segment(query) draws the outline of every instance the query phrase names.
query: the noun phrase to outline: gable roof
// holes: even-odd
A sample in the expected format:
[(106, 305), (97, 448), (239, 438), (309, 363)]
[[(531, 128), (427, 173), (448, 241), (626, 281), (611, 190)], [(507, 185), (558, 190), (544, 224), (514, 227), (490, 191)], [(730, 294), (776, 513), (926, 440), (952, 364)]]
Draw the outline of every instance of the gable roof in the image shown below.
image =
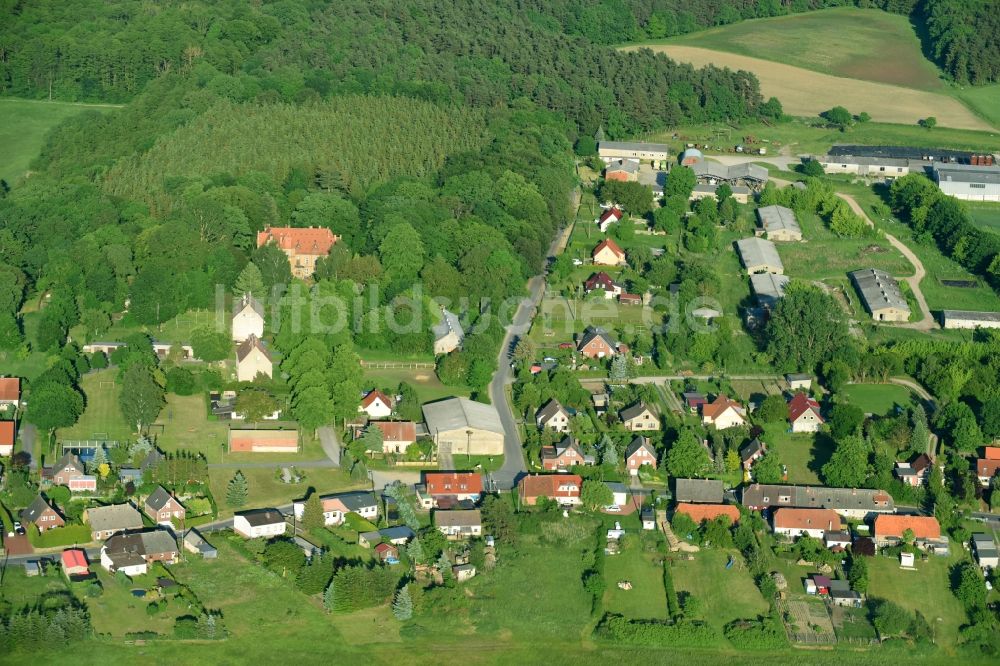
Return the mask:
[(348, 512), (353, 512), (357, 513), (366, 508), (377, 507), (377, 500), (374, 494), (369, 491), (354, 491), (324, 496), (320, 498), (324, 510), (336, 509), (341, 507)]
[(868, 311), (872, 312), (887, 307), (891, 307), (908, 312), (910, 311), (909, 306), (901, 291), (897, 280), (886, 272), (879, 269), (872, 268), (854, 271), (848, 274), (850, 278), (854, 283)]
[(416, 424), (412, 421), (371, 421), (370, 424), (382, 431), (383, 442), (415, 442), (417, 438), (416, 433)]
[(236, 515), (244, 518), (251, 527), (257, 527), (276, 524), (284, 522), (284, 517), (278, 510), (271, 508), (265, 508), (241, 512)]
[(685, 479), (677, 478), (675, 482), (675, 501), (683, 503), (687, 502), (702, 503), (722, 503), (724, 492), (723, 482), (719, 480), (695, 479)]
[(112, 530), (123, 530), (140, 529), (143, 525), (142, 517), (137, 509), (130, 504), (126, 503), (87, 509), (87, 519), (93, 532), (102, 532)]
[(758, 453), (762, 451), (765, 447), (764, 443), (760, 439), (755, 437), (738, 451), (742, 462), (749, 460)]
[(177, 551), (177, 545), (172, 535), (164, 530), (153, 530), (143, 532), (114, 535), (106, 541), (104, 547), (109, 557), (120, 565), (121, 559), (114, 557), (119, 554), (135, 556), (147, 556), (158, 555)]
[(798, 391), (788, 403), (789, 415), (789, 420), (793, 422), (797, 420), (808, 411), (814, 411), (817, 418), (820, 423), (824, 422), (820, 414), (820, 406), (818, 402), (804, 393)]
[(334, 235), (328, 228), (320, 227), (295, 228), (289, 227), (268, 227), (257, 234), (257, 248), (273, 241), (283, 250), (290, 250), (298, 253), (316, 255), (329, 255), (330, 248), (339, 240), (339, 236)]
[(592, 257), (596, 257), (601, 252), (605, 249), (610, 250), (616, 257), (623, 258), (625, 257), (625, 253), (617, 244), (614, 240), (607, 238), (600, 242), (592, 251)]
[(465, 510), (435, 511), (434, 516), (434, 524), (439, 527), (444, 526), (452, 526), (461, 527), (482, 525), (480, 510)]
[(605, 168), (606, 173), (617, 172), (619, 171), (631, 174), (633, 173), (637, 173), (639, 169), (639, 164), (633, 161), (623, 159), (614, 161), (607, 165), (606, 170)]
[(37, 521), (40, 516), (50, 510), (58, 513), (54, 507), (48, 503), (43, 496), (39, 494), (28, 507), (21, 511), (20, 516), (21, 521), (28, 523), (33, 523)]
[(896, 515), (879, 515), (874, 521), (874, 536), (879, 537), (902, 537), (907, 528), (913, 531), (915, 538), (922, 539), (939, 539), (941, 535), (941, 530), (937, 519), (931, 516)]
[(552, 398), (536, 412), (536, 419), (540, 420), (544, 423), (546, 423), (558, 414), (563, 412), (568, 418), (569, 412), (554, 398)]
[(1000, 472), (1000, 459), (978, 459), (976, 466), (977, 476), (985, 478), (991, 478)]
[(156, 511), (158, 511), (164, 507), (172, 498), (171, 494), (162, 487), (158, 485), (155, 491), (147, 497), (145, 501), (145, 505)]
[(839, 510), (893, 511), (894, 503), (892, 496), (884, 491), (875, 489), (833, 488), (818, 486), (800, 486), (780, 484), (754, 484), (742, 488), (742, 503), (749, 507), (765, 507), (780, 506), (818, 508), (827, 508)]
[(259, 350), (269, 362), (273, 360), (269, 352), (261, 340), (252, 334), (248, 338), (239, 344), (236, 351), (238, 362), (241, 362), (247, 358), (254, 349)]
[(915, 473), (920, 473), (932, 466), (933, 463), (927, 454), (921, 453), (909, 464)]
[(616, 344), (607, 331), (599, 327), (588, 327), (580, 339), (579, 348), (583, 348), (595, 339), (599, 338), (603, 339), (606, 344), (613, 349), (616, 347)]
[(523, 477), (520, 482), (521, 492), (524, 496), (529, 497), (572, 498), (579, 496), (582, 488), (582, 477), (575, 474), (543, 474), (539, 475), (531, 475)]
[(483, 430), (499, 434), (504, 434), (504, 430), (497, 410), (494, 406), (472, 401), (467, 398), (459, 397), (424, 404), (422, 408), (428, 431), (432, 436), (438, 432), (446, 432), (458, 429), (469, 428)]
[(714, 420), (720, 416), (727, 410), (731, 408), (742, 416), (744, 410), (742, 404), (736, 401), (723, 394), (719, 394), (713, 402), (702, 404), (702, 416)]
[(841, 523), (840, 516), (831, 509), (794, 508), (784, 507), (776, 510), (773, 515), (773, 522), (775, 529), (783, 528), (790, 529), (808, 529), (839, 530)]
[(1000, 460), (1000, 447), (986, 446), (984, 449), (984, 459), (989, 460)]
[(483, 491), (482, 477), (479, 473), (469, 472), (441, 472), (437, 473), (425, 473), (423, 482), (429, 495), (479, 494)]
[(64, 550), (61, 554), (61, 560), (64, 568), (81, 567), (87, 567), (88, 564), (85, 553), (82, 549), (72, 549), (68, 550)]
[(440, 340), (454, 331), (459, 340), (464, 340), (464, 331), (458, 316), (446, 309), (442, 308), (442, 320), (431, 328), (436, 340)]
[(648, 412), (655, 417), (655, 413), (648, 407), (644, 403), (640, 402), (626, 408), (620, 412), (620, 416), (623, 421), (631, 420), (637, 418), (645, 412)]
[(11, 446), (15, 443), (16, 436), (15, 421), (0, 421), (0, 445)]
[(612, 218), (616, 221), (621, 220), (623, 216), (622, 212), (617, 206), (613, 206), (602, 213), (599, 218), (599, 223), (604, 223)]
[(385, 405), (391, 409), (393, 406), (393, 400), (379, 389), (373, 389), (364, 396), (361, 402), (361, 406), (366, 409), (372, 405), (376, 400), (380, 400)]
[(743, 238), (735, 243), (744, 267), (748, 269), (763, 265), (767, 265), (779, 272), (783, 271), (783, 265), (775, 245), (772, 241), (756, 237)]
[(728, 516), (734, 525), (739, 519), (739, 511), (737, 507), (733, 505), (719, 504), (697, 504), (679, 503), (675, 509), (675, 513), (682, 513), (687, 515), (693, 519), (696, 524), (706, 520), (712, 520), (719, 516)]
[(156, 449), (152, 449), (146, 456), (140, 464), (140, 469), (143, 473), (148, 469), (157, 465), (163, 460), (165, 459), (165, 455)]
[(617, 286), (614, 280), (605, 271), (600, 271), (591, 275), (585, 282), (585, 287), (588, 291), (600, 288), (607, 290), (612, 289)]
[(629, 458), (634, 454), (644, 448), (651, 456), (656, 457), (655, 449), (647, 438), (640, 436), (635, 436), (626, 449), (625, 456), (627, 460)]
[(801, 234), (801, 229), (799, 224), (793, 211), (787, 207), (775, 205), (762, 207), (757, 209), (757, 214), (762, 227), (768, 232), (784, 230)]
[(240, 306), (234, 315), (234, 317), (244, 313), (248, 309), (258, 315), (262, 320), (266, 314), (263, 306), (250, 292), (243, 294), (243, 295), (240, 301)]
[(67, 452), (61, 457), (51, 469), (51, 473), (53, 476), (69, 466), (72, 466), (82, 473), (84, 468), (78, 456), (71, 452)]
[(17, 401), (20, 397), (20, 378), (16, 377), (0, 377), (0, 400), (5, 401)]

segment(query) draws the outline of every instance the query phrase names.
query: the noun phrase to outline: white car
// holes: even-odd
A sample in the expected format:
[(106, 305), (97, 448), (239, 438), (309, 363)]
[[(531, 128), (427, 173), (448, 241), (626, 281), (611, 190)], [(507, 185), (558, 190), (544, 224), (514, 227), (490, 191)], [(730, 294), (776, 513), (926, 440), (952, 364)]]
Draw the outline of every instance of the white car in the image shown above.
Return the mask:
[(604, 511), (610, 513), (617, 513), (621, 512), (621, 507), (618, 505), (609, 505), (604, 507)]
[(572, 263), (573, 263), (574, 266), (580, 266), (584, 264), (583, 260), (579, 259), (573, 259)]

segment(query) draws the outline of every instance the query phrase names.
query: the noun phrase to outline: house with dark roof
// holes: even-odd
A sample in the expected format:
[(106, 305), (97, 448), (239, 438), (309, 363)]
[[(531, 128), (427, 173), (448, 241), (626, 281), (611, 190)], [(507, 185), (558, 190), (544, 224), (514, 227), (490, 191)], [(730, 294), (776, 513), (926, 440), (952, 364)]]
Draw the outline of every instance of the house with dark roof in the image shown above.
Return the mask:
[(177, 544), (173, 536), (166, 530), (153, 530), (135, 533), (115, 535), (107, 540), (101, 550), (100, 560), (103, 567), (112, 574), (121, 571), (130, 576), (142, 575), (148, 572), (148, 565), (158, 561), (169, 565), (176, 561), (178, 554)]
[(85, 473), (85, 468), (79, 457), (71, 452), (67, 452), (50, 468), (43, 471), (43, 478), (53, 485), (67, 486), (73, 492), (92, 492), (96, 490), (96, 477)]
[(724, 488), (722, 480), (706, 479), (675, 479), (674, 500), (679, 503), (722, 503), (724, 495)]
[(832, 509), (845, 518), (862, 519), (874, 514), (891, 513), (895, 511), (893, 498), (883, 490), (773, 484), (754, 484), (742, 488), (742, 504), (752, 510), (761, 511), (783, 507), (806, 508), (825, 508)]
[(233, 528), (235, 532), (246, 538), (271, 538), (285, 534), (287, 526), (285, 518), (277, 509), (267, 508), (245, 511), (234, 515)]
[(601, 271), (591, 275), (584, 283), (584, 290), (588, 294), (598, 290), (602, 291), (605, 299), (611, 299), (622, 294), (624, 290), (622, 286), (614, 281), (607, 272)]
[(657, 414), (651, 410), (648, 406), (641, 402), (630, 406), (620, 411), (619, 415), (624, 427), (628, 430), (633, 432), (642, 431), (656, 431), (660, 430), (660, 420)]
[(107, 539), (115, 534), (131, 530), (141, 529), (143, 525), (142, 517), (138, 510), (129, 503), (98, 507), (93, 507), (85, 510), (83, 516), (85, 521), (90, 524), (92, 537), (95, 541)]
[(588, 327), (584, 332), (580, 338), (576, 349), (584, 356), (588, 358), (602, 358), (614, 356), (618, 351), (618, 344), (607, 331), (599, 327)]
[(434, 525), (450, 540), (474, 538), (482, 535), (482, 521), (479, 509), (469, 510), (435, 511), (433, 515)]
[(561, 405), (559, 401), (553, 398), (551, 399), (536, 412), (536, 424), (539, 429), (550, 429), (559, 432), (568, 432), (571, 415), (569, 411)]
[(752, 466), (755, 462), (766, 454), (767, 450), (766, 444), (760, 438), (755, 437), (740, 449), (739, 454), (741, 459), (741, 463), (745, 471), (749, 472)]
[(170, 526), (175, 522), (183, 521), (186, 515), (186, 510), (177, 499), (161, 486), (157, 486), (156, 490), (147, 497), (143, 505), (143, 510), (150, 519), (159, 524)]
[(920, 454), (912, 462), (896, 462), (894, 470), (895, 475), (904, 483), (913, 487), (918, 487), (925, 484), (930, 474), (933, 464), (930, 458), (925, 454)]
[(798, 392), (788, 401), (789, 419), (792, 433), (817, 432), (824, 421), (820, 413), (820, 404), (805, 393)]
[(273, 361), (270, 353), (259, 338), (252, 334), (236, 347), (237, 366), (237, 380), (243, 382), (252, 382), (260, 375), (272, 379)]
[(593, 456), (585, 455), (577, 440), (568, 434), (559, 444), (550, 446), (543, 446), (541, 450), (541, 459), (543, 468), (547, 471), (566, 471), (576, 465), (592, 465), (596, 463)]
[[(374, 494), (368, 491), (351, 491), (336, 494), (321, 496), (320, 501), (322, 507), (325, 525), (332, 526), (344, 524), (348, 513), (354, 513), (370, 521), (378, 520), (378, 502)], [(304, 516), (306, 501), (298, 501), (293, 503), (293, 511), (296, 519), (301, 521)]]
[(977, 563), (981, 568), (988, 569), (997, 569), (1000, 565), (1000, 552), (994, 539), (990, 534), (982, 533), (976, 533), (972, 535), (971, 542), (973, 554)]
[(645, 465), (655, 469), (657, 465), (657, 455), (654, 447), (648, 438), (640, 436), (635, 436), (626, 449), (625, 454), (626, 466), (631, 476), (638, 476), (640, 469)]
[(40, 533), (50, 529), (61, 527), (65, 524), (65, 520), (56, 508), (45, 499), (42, 495), (38, 495), (28, 507), (21, 511), (20, 516), (20, 522), (26, 525), (32, 524), (36, 526)]

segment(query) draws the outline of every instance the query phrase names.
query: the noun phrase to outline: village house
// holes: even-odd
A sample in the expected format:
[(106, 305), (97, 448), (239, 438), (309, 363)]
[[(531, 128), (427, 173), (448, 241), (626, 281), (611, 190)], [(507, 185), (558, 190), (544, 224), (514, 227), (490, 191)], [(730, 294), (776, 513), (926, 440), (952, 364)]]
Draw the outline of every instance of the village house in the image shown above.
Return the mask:
[(482, 524), (481, 515), (479, 509), (469, 510), (435, 511), (433, 516), (435, 525), (447, 539), (452, 540), (465, 539), (482, 536)]
[(622, 266), (626, 265), (626, 254), (613, 239), (608, 238), (601, 241), (591, 252), (594, 265), (618, 266)]
[(369, 418), (376, 419), (388, 418), (393, 413), (394, 407), (394, 400), (379, 389), (373, 389), (364, 395), (357, 411), (367, 414)]
[(617, 353), (618, 345), (604, 329), (597, 327), (588, 327), (580, 338), (576, 349), (585, 357), (593, 359), (600, 359), (613, 356)]
[(237, 367), (237, 380), (241, 382), (252, 382), (259, 376), (263, 376), (269, 379), (272, 378), (273, 362), (270, 354), (261, 340), (254, 335), (251, 335), (236, 347)]
[(66, 549), (60, 555), (61, 565), (64, 573), (67, 577), (74, 576), (87, 576), (89, 573), (89, 567), (85, 551), (82, 549)]
[(678, 503), (675, 508), (675, 514), (684, 514), (688, 516), (693, 520), (695, 524), (700, 524), (705, 521), (711, 521), (720, 516), (726, 516), (732, 525), (739, 522), (739, 510), (736, 506), (728, 504), (696, 504)]
[(17, 377), (0, 377), (0, 410), (4, 410), (11, 409), (15, 411), (20, 408), (21, 384), (21, 379)]
[(911, 462), (896, 462), (894, 470), (895, 475), (905, 484), (914, 487), (918, 487), (926, 484), (933, 465), (931, 459), (925, 454), (920, 454)]
[[(349, 513), (354, 513), (367, 520), (373, 522), (378, 519), (378, 502), (373, 492), (363, 491), (354, 491), (331, 495), (321, 496), (320, 501), (324, 518), (324, 524), (328, 526), (338, 526), (344, 523)], [(293, 502), (293, 511), (297, 520), (301, 521), (305, 512), (306, 502), (302, 501)]]
[(810, 433), (817, 432), (824, 421), (820, 413), (820, 406), (818, 402), (804, 393), (799, 392), (794, 395), (788, 403), (789, 417), (792, 433)]
[(754, 484), (744, 487), (742, 491), (742, 502), (748, 509), (758, 511), (781, 507), (832, 509), (845, 518), (859, 520), (874, 514), (895, 512), (893, 497), (884, 491), (875, 489), (835, 488), (816, 486), (803, 486), (772, 484)]
[(602, 233), (606, 233), (611, 224), (619, 222), (624, 216), (623, 212), (617, 207), (615, 206), (603, 211), (599, 217), (594, 221)]
[(622, 410), (619, 415), (622, 422), (626, 430), (633, 432), (642, 431), (656, 431), (660, 430), (660, 421), (658, 416), (643, 403), (638, 403)]
[(732, 427), (746, 425), (745, 414), (745, 408), (738, 402), (729, 398), (725, 395), (719, 394), (713, 402), (702, 405), (702, 416), (703, 424), (712, 426), (717, 430), (722, 430)]
[(785, 381), (787, 382), (789, 390), (794, 391), (810, 391), (812, 384), (812, 375), (805, 373), (790, 373), (785, 375)]
[(131, 504), (127, 503), (100, 507), (93, 507), (85, 510), (83, 514), (84, 521), (90, 524), (93, 541), (98, 541), (107, 539), (118, 533), (133, 530), (141, 529), (143, 525), (142, 517), (138, 510)]
[(294, 228), (289, 227), (268, 227), (257, 234), (257, 248), (272, 243), (281, 249), (288, 258), (293, 277), (305, 280), (313, 275), (318, 259), (328, 256), (333, 245), (339, 241), (340, 237), (333, 234), (329, 229), (322, 227)]
[(845, 530), (826, 531), (823, 537), (824, 546), (829, 549), (839, 552), (844, 550), (848, 547), (852, 545), (852, 537), (849, 531)]
[(12, 456), (16, 438), (16, 423), (11, 420), (6, 421), (0, 421), (0, 456)]
[(875, 518), (873, 525), (873, 536), (877, 547), (887, 547), (896, 545), (903, 541), (908, 530), (912, 532), (915, 544), (919, 549), (934, 551), (942, 548), (947, 549), (947, 539), (943, 540), (940, 525), (934, 516), (894, 515), (880, 515)]
[(702, 394), (698, 392), (684, 392), (682, 396), (684, 403), (691, 413), (697, 413), (702, 406), (708, 403), (707, 398)]
[(416, 431), (416, 423), (412, 421), (374, 421), (369, 424), (382, 432), (383, 453), (392, 454), (400, 454), (405, 453), (409, 446), (415, 443), (417, 438)]
[(232, 338), (235, 343), (243, 342), (252, 336), (259, 339), (263, 337), (265, 321), (264, 317), (265, 311), (261, 303), (247, 292), (238, 302), (231, 322)]
[(233, 520), (233, 530), (248, 539), (259, 538), (271, 538), (285, 534), (287, 526), (284, 516), (277, 510), (272, 508), (266, 508), (246, 511), (236, 514)]
[(542, 447), (541, 452), (542, 467), (547, 471), (566, 471), (576, 465), (591, 465), (595, 464), (594, 456), (585, 456), (579, 444), (574, 437), (568, 435), (557, 445)]
[(456, 505), (460, 502), (467, 502), (478, 503), (483, 491), (482, 475), (472, 472), (425, 472), (424, 477), (424, 483), (416, 485), (416, 497), (419, 504), (425, 509), (438, 508), (449, 508)]
[(541, 498), (545, 498), (553, 500), (561, 506), (578, 506), (581, 502), (582, 479), (579, 475), (567, 474), (557, 474), (553, 475), (529, 475), (522, 478), (518, 485), (518, 496), (522, 506), (535, 506)]
[(299, 438), (298, 431), (293, 429), (286, 430), (264, 429), (245, 429), (231, 428), (229, 432), (229, 452), (270, 453), (296, 453), (299, 449)]
[(625, 452), (626, 468), (628, 469), (630, 476), (638, 476), (640, 470), (645, 464), (654, 469), (657, 467), (657, 457), (655, 449), (648, 437), (636, 436), (631, 441)]
[(637, 162), (628, 160), (618, 160), (610, 162), (605, 169), (605, 181), (634, 182), (638, 180), (639, 165)]
[(447, 354), (461, 347), (465, 335), (458, 316), (446, 309), (442, 308), (440, 321), (432, 327), (432, 332), (434, 336), (434, 354), (437, 355)]
[(724, 486), (722, 480), (710, 479), (687, 479), (679, 478), (675, 480), (674, 499), (680, 503), (694, 503), (717, 504), (722, 503), (724, 495)]
[(539, 429), (550, 429), (557, 432), (568, 432), (569, 428), (571, 415), (569, 411), (560, 404), (555, 398), (551, 399), (536, 412), (536, 424)]
[(494, 456), (503, 454), (505, 433), (496, 407), (472, 401), (464, 398), (452, 398), (424, 404), (422, 408), (428, 433), (441, 453)]
[(169, 526), (175, 521), (182, 522), (186, 515), (186, 510), (179, 501), (161, 486), (157, 486), (156, 490), (147, 497), (143, 505), (143, 510), (150, 519), (159, 524)]
[(756, 437), (742, 447), (739, 451), (742, 466), (745, 472), (749, 473), (754, 463), (766, 454), (767, 448), (763, 441)]
[(203, 536), (196, 530), (192, 528), (184, 533), (183, 544), (185, 550), (194, 554), (199, 554), (205, 559), (216, 559), (218, 555), (217, 549), (205, 540)]
[(839, 532), (842, 528), (840, 515), (830, 509), (790, 508), (786, 507), (774, 511), (772, 517), (773, 533), (784, 535), (793, 539), (803, 535), (815, 538), (822, 539), (827, 532)]
[(984, 533), (976, 533), (972, 535), (971, 542), (974, 557), (977, 563), (981, 568), (988, 569), (995, 569), (1000, 567), (1000, 552), (994, 539), (991, 535)]
[(758, 218), (762, 230), (768, 240), (781, 242), (802, 241), (802, 232), (794, 212), (787, 207), (775, 205), (762, 207), (757, 209)]
[(399, 558), (399, 551), (397, 546), (387, 543), (379, 543), (373, 548), (376, 560), (384, 563), (394, 561), (398, 562)]
[(983, 457), (977, 459), (976, 464), (976, 474), (980, 484), (984, 487), (988, 487), (993, 479), (1000, 471), (1000, 447), (992, 447), (988, 446), (984, 448)]
[(85, 473), (84, 465), (75, 454), (67, 452), (50, 468), (43, 471), (43, 478), (53, 485), (60, 486), (66, 486), (73, 492), (96, 492), (96, 477)]
[(38, 495), (28, 507), (21, 511), (20, 516), (20, 521), (25, 525), (35, 525), (39, 532), (44, 532), (50, 529), (61, 527), (65, 524), (65, 520), (58, 510), (45, 499), (42, 495)]
[(897, 280), (886, 272), (879, 269), (872, 268), (854, 271), (848, 274), (858, 293), (865, 308), (875, 321), (904, 322), (908, 320), (911, 312), (907, 302), (901, 291)]
[(585, 293), (588, 295), (595, 291), (601, 291), (606, 299), (612, 299), (620, 294), (624, 291), (622, 286), (614, 281), (606, 272), (600, 271), (592, 275), (585, 281), (584, 286)]
[(157, 562), (172, 564), (177, 560), (178, 548), (174, 538), (167, 530), (154, 530), (136, 533), (115, 535), (106, 541), (101, 550), (100, 557), (101, 565), (110, 573), (121, 571), (129, 576), (144, 575), (148, 570), (148, 565)]
[(373, 531), (360, 533), (358, 543), (362, 547), (369, 548), (382, 542), (391, 544), (397, 546), (403, 546), (417, 536), (412, 529), (405, 525), (400, 525)]

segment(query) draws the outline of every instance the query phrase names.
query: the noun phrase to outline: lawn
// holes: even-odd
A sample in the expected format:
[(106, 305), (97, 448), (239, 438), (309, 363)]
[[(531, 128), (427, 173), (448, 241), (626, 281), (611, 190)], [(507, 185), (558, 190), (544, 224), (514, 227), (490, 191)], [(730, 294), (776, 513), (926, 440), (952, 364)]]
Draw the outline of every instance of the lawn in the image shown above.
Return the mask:
[[(950, 569), (956, 559), (931, 556), (926, 562), (917, 561), (916, 571), (900, 570), (898, 558), (878, 557), (872, 559), (870, 565), (870, 583), (868, 595), (872, 599), (883, 598), (894, 602), (912, 611), (920, 611), (932, 626), (935, 641), (946, 650), (958, 643), (958, 628), (968, 620), (961, 604), (950, 590)], [(953, 545), (956, 558), (961, 558), (961, 548)]]
[[(725, 51), (782, 63), (841, 77), (854, 78), (925, 90), (940, 90), (943, 86), (938, 68), (923, 56), (919, 39), (905, 16), (872, 9), (838, 8), (766, 19), (744, 21), (721, 27), (697, 32), (669, 40), (674, 43)], [(878, 66), (872, 65), (876, 55)]]
[[(702, 617), (721, 632), (724, 625), (735, 619), (754, 618), (767, 612), (768, 606), (745, 567), (741, 556), (734, 551), (709, 549), (694, 554), (694, 559), (689, 561), (678, 559), (670, 566), (675, 588), (678, 593), (686, 592), (698, 599), (702, 606)], [(738, 561), (731, 569), (725, 569), (730, 554)]]
[(975, 112), (996, 127), (1000, 127), (1000, 84), (980, 86), (969, 86), (952, 90), (952, 94), (961, 100)]
[[(123, 585), (101, 567), (95, 565), (90, 569), (96, 573), (105, 591), (100, 597), (92, 598), (86, 597), (86, 601), (95, 630), (119, 638), (130, 632), (151, 631), (167, 635), (171, 635), (175, 618), (189, 613), (187, 603), (178, 599), (171, 599), (164, 610), (152, 617), (147, 614), (146, 607), (154, 597), (137, 598), (130, 593), (134, 589), (147, 589), (156, 586), (156, 578), (152, 573), (137, 577)], [(82, 585), (74, 584), (78, 596), (82, 597), (84, 589)]]
[(851, 403), (859, 407), (867, 413), (878, 415), (886, 415), (893, 411), (897, 406), (905, 407), (911, 404), (911, 393), (908, 388), (892, 384), (851, 384), (844, 387), (841, 393)]
[(1000, 233), (1000, 204), (977, 204), (969, 203), (968, 206), (974, 223), (979, 227), (996, 233)]
[(125, 421), (121, 413), (118, 401), (119, 387), (116, 383), (117, 369), (112, 368), (88, 373), (81, 378), (81, 386), (86, 397), (86, 408), (78, 422), (74, 426), (57, 430), (58, 441), (95, 439), (116, 440), (122, 442), (128, 442), (134, 437), (133, 430)]
[[(653, 545), (655, 541), (646, 539), (646, 534), (637, 535), (633, 533), (626, 538), (626, 547), (620, 554), (606, 557), (605, 564), (605, 578), (607, 586), (604, 598), (605, 612), (618, 613), (633, 619), (667, 619), (666, 599), (663, 578), (662, 553), (655, 550), (646, 551), (645, 543)], [(631, 590), (623, 590), (618, 588), (619, 581), (630, 581), (633, 586)]]
[(203, 328), (218, 328), (228, 333), (230, 313), (210, 310), (189, 310), (159, 325), (146, 325), (133, 322), (128, 315), (114, 324), (108, 331), (101, 335), (101, 339), (112, 340), (120, 340), (127, 335), (138, 332), (146, 333), (158, 342), (171, 343), (190, 343), (192, 331)]
[(48, 131), (66, 119), (88, 110), (103, 112), (108, 111), (109, 105), (93, 105), (47, 101), (6, 98), (0, 100), (0, 115), (4, 118), (0, 125), (0, 146), (4, 146), (0, 157), (0, 178), (12, 184), (25, 175), (31, 161), (37, 157), (43, 145), (45, 136)]
[(447, 386), (438, 379), (433, 368), (422, 369), (399, 368), (385, 369), (377, 369), (365, 368), (364, 375), (370, 385), (394, 389), (400, 382), (406, 382), (414, 388), (421, 403), (453, 396), (462, 396), (467, 397), (470, 393), (470, 388), (462, 386)]
[[(281, 482), (278, 469), (273, 467), (257, 468), (247, 466), (241, 470), (248, 481), (249, 489), (246, 507), (273, 507), (288, 504), (294, 499), (304, 498), (310, 486), (322, 494), (351, 489), (362, 489), (371, 488), (368, 480), (354, 481), (346, 473), (334, 468), (297, 468), (298, 474), (305, 476), (301, 482), (286, 484)], [(233, 514), (234, 509), (226, 504), (226, 489), (238, 468), (210, 468), (210, 487), (218, 505), (220, 516), (225, 517)]]
[(27, 577), (20, 563), (5, 563), (0, 580), (0, 602), (7, 604), (16, 609), (32, 604), (41, 596), (48, 593), (61, 593), (67, 590), (67, 581), (60, 568), (50, 567), (46, 576)]
[(822, 485), (818, 473), (831, 456), (834, 446), (829, 437), (823, 434), (795, 433), (788, 432), (788, 424), (782, 423), (767, 426), (762, 440), (778, 454), (781, 461), (788, 469), (788, 481), (793, 484)]

